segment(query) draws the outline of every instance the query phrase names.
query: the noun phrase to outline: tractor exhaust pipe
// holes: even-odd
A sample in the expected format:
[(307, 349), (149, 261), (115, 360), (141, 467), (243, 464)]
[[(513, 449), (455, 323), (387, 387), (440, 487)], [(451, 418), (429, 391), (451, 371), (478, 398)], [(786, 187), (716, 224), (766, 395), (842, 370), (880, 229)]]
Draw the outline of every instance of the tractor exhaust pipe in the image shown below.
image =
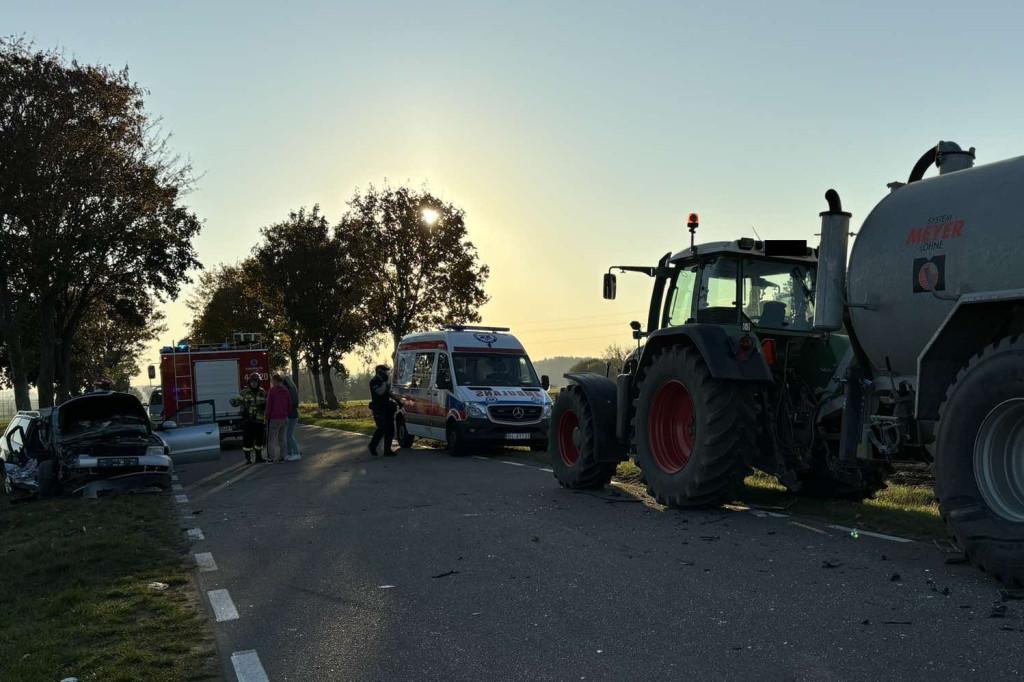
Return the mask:
[(845, 299), (845, 288), (849, 227), (851, 214), (842, 210), (840, 197), (834, 189), (829, 189), (825, 195), (829, 210), (820, 213), (821, 225), (814, 307), (814, 329), (823, 332), (837, 331), (842, 328)]

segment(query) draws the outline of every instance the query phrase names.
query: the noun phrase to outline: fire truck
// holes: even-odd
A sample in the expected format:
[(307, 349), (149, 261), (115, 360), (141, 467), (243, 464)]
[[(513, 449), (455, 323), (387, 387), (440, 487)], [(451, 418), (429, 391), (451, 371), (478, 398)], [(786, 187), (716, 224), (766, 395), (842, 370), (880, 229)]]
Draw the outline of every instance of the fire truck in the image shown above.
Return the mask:
[(180, 425), (215, 422), (219, 425), (222, 439), (241, 436), (242, 428), (239, 408), (232, 406), (229, 401), (247, 384), (249, 376), (258, 376), (262, 389), (269, 390), (269, 355), (258, 334), (235, 334), (233, 342), (217, 344), (194, 344), (187, 339), (161, 349), (160, 384), (150, 399), (151, 415), (163, 421), (172, 421)]

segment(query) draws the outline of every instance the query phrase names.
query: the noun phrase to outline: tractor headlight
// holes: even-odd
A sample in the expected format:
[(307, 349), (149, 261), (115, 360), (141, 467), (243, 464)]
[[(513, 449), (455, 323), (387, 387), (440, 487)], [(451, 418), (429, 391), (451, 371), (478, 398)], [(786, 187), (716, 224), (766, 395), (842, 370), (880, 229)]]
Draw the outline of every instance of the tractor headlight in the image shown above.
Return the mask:
[(480, 403), (471, 403), (467, 403), (467, 413), (470, 418), (478, 418), (483, 419), (487, 418), (486, 408)]
[(161, 444), (156, 446), (150, 446), (147, 448), (146, 455), (149, 456), (161, 456), (165, 454), (165, 448)]

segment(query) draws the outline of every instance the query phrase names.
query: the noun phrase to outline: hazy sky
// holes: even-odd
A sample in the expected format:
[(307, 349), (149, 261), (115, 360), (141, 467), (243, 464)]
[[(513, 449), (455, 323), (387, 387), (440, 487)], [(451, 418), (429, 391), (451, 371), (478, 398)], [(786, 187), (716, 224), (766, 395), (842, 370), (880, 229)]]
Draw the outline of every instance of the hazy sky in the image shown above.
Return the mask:
[[(147, 105), (174, 132), (174, 144), (205, 175), (189, 202), (206, 223), (196, 248), (204, 265), (235, 261), (249, 253), (261, 226), (284, 218), (289, 210), (319, 202), (333, 223), (356, 188), (384, 181), (422, 183), (466, 209), (471, 238), (492, 270), (484, 322), (512, 326), (534, 358), (598, 353), (610, 342), (631, 343), (627, 322), (642, 317), (651, 282), (641, 275), (619, 276), (619, 301), (607, 302), (600, 295), (600, 276), (610, 264), (653, 264), (663, 253), (686, 246), (685, 213), (696, 210), (702, 217), (701, 240), (750, 236), (752, 225), (762, 237), (814, 238), (826, 188), (836, 187), (858, 225), (894, 179), (905, 180), (917, 157), (941, 138), (977, 147), (979, 164), (1024, 153), (1020, 114), (1024, 97), (1023, 7), (1017, 2), (908, 2), (428, 2), (32, 2), (0, 0), (0, 34), (25, 34), (43, 47), (59, 46), (81, 60), (131, 66), (133, 77), (151, 91)], [(171, 328), (164, 342), (183, 336), (187, 310), (181, 300), (167, 308)]]

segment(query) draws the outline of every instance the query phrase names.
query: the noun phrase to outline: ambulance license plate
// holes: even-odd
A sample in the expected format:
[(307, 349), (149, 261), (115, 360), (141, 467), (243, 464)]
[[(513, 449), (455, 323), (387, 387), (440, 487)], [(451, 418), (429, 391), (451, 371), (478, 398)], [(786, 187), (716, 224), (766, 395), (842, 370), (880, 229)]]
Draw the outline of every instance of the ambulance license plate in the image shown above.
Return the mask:
[(506, 433), (504, 438), (511, 440), (529, 440), (531, 434), (527, 433)]

